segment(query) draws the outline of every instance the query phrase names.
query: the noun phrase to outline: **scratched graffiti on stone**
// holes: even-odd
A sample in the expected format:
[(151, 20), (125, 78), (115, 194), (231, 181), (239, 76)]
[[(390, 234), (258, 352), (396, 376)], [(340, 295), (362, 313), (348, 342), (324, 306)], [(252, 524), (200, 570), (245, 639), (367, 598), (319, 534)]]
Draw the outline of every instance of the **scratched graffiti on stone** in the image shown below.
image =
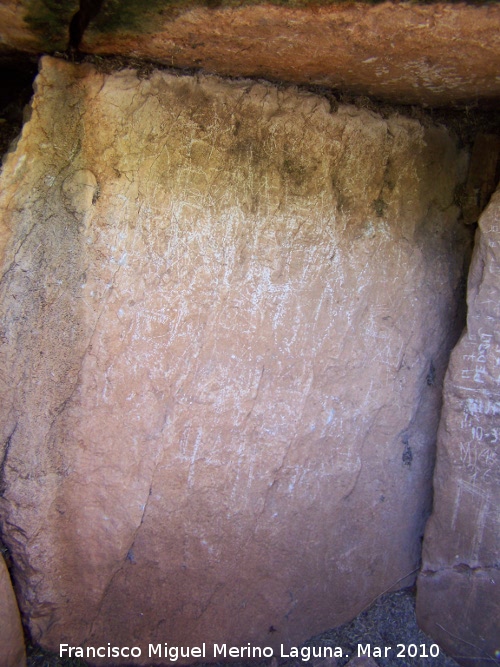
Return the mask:
[(476, 655), (494, 656), (498, 643), (498, 627), (492, 618), (497, 618), (500, 611), (499, 581), (498, 577), (500, 482), (500, 353), (499, 304), (500, 194), (498, 190), (480, 219), (469, 278), (467, 329), (452, 354), (444, 388), (444, 403), (438, 438), (437, 463), (434, 484), (434, 508), (425, 535), (423, 572), (419, 579), (418, 611), (420, 624), (452, 654), (459, 653), (476, 659)]
[(13, 554), (25, 618), (35, 639), (51, 649), (60, 643), (166, 641), (183, 645), (217, 642), (289, 645), (352, 617), (371, 600), (417, 567), (421, 536), (430, 501), (431, 474), (441, 385), (448, 356), (461, 324), (456, 314), (470, 237), (459, 221), (453, 193), (464, 174), (464, 159), (446, 130), (397, 115), (386, 118), (346, 105), (333, 112), (325, 98), (268, 84), (154, 73), (144, 80), (128, 69), (108, 76), (89, 66), (44, 59), (31, 119), (3, 171), (2, 199), (4, 368), (2, 429), (8, 446), (4, 467), (3, 532)]

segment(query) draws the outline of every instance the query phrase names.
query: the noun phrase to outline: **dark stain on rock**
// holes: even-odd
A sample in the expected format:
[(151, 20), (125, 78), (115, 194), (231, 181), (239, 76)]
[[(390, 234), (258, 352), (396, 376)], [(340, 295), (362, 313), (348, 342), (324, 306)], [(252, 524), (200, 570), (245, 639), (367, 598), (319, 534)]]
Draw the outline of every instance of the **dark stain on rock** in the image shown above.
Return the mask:
[(432, 360), (431, 359), (429, 370), (427, 375), (426, 380), (428, 386), (434, 386), (436, 382), (436, 369), (434, 365)]
[(413, 460), (413, 455), (412, 450), (410, 446), (408, 437), (406, 435), (403, 439), (404, 448), (402, 456), (403, 465), (410, 468)]
[(79, 9), (79, 4), (78, 0), (29, 0), (26, 4), (27, 11), (24, 20), (32, 31), (39, 37), (41, 45), (47, 52), (52, 52), (56, 50), (62, 51), (67, 47), (69, 26), (72, 18)]
[(97, 16), (103, 4), (104, 0), (81, 0), (79, 9), (72, 18), (69, 27), (69, 42), (68, 46), (69, 50), (78, 51), (83, 35), (91, 20)]

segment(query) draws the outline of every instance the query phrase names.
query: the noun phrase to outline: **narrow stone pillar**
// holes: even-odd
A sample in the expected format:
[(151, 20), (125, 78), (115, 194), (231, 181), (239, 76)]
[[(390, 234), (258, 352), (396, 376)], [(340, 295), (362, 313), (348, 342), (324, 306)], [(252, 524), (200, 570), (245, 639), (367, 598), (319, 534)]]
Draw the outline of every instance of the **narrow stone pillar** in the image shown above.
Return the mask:
[(444, 387), (444, 403), (438, 439), (437, 463), (434, 481), (434, 509), (426, 530), (422, 571), (418, 583), (417, 613), (420, 626), (465, 666), (490, 665), (500, 657), (500, 575), (499, 571), (500, 537), (500, 190), (497, 190), (480, 219), (475, 248), (469, 276), (467, 329), (453, 352)]

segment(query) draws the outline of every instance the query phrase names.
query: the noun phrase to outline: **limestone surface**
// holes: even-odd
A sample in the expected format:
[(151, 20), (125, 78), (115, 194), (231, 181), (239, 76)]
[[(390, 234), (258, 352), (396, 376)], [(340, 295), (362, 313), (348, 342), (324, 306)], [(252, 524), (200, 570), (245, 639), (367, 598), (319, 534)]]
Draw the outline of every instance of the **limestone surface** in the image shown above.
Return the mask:
[(467, 330), (453, 352), (444, 386), (444, 404), (438, 439), (437, 462), (434, 484), (434, 509), (425, 535), (423, 569), (419, 578), (417, 608), (419, 625), (465, 665), (490, 664), (498, 658), (500, 639), (498, 620), (500, 616), (500, 541), (499, 520), (500, 494), (500, 332), (500, 191), (497, 191), (480, 219), (468, 285)]
[(255, 76), (298, 83), (322, 85), (376, 97), (399, 104), (423, 104), (435, 106), (500, 99), (500, 35), (500, 7), (495, 3), (483, 6), (472, 6), (465, 3), (438, 3), (424, 4), (387, 2), (374, 4), (360, 2), (294, 8), (265, 5), (215, 9), (199, 8), (176, 17), (140, 14), (134, 25), (110, 30), (91, 25), (84, 37), (82, 48), (93, 53), (111, 53), (151, 58), (178, 67), (201, 67), (207, 71), (230, 76)]
[[(129, 56), (155, 60), (170, 67), (202, 69), (206, 72), (229, 76), (250, 76), (310, 85), (319, 85), (375, 97), (398, 104), (423, 104), (432, 106), (477, 105), (478, 101), (498, 101), (500, 97), (500, 6), (494, 2), (477, 3), (457, 2), (349, 2), (297, 0), (291, 8), (286, 2), (268, 3), (197, 0), (156, 0), (146, 3), (135, 0), (104, 2), (99, 13), (91, 19), (80, 46), (84, 53)], [(70, 19), (78, 10), (78, 0), (63, 0), (53, 3), (30, 0), (3, 0), (0, 6), (0, 55), (14, 49), (38, 53), (67, 49)], [(84, 2), (81, 7), (97, 6), (97, 2)]]
[(384, 590), (410, 583), (419, 564), (421, 535), (429, 509), (435, 441), (444, 369), (462, 324), (457, 309), (470, 242), (468, 229), (459, 222), (453, 192), (465, 176), (466, 160), (446, 130), (395, 114), (386, 118), (349, 105), (333, 109), (325, 98), (269, 84), (152, 72), (147, 77), (130, 69), (104, 75), (93, 67), (44, 58), (30, 119), (3, 169), (1, 187), (2, 318), (1, 437), (2, 476), (1, 529), (13, 557), (24, 617), (35, 640), (54, 650), (64, 641), (74, 646), (140, 646), (143, 654), (132, 662), (149, 665), (162, 659), (148, 657), (148, 643), (195, 647), (207, 643), (207, 660), (214, 645), (287, 647), (351, 618)]
[(2, 556), (0, 555), (0, 653), (2, 667), (26, 667), (26, 661), (24, 637), (17, 603), (6, 564)]

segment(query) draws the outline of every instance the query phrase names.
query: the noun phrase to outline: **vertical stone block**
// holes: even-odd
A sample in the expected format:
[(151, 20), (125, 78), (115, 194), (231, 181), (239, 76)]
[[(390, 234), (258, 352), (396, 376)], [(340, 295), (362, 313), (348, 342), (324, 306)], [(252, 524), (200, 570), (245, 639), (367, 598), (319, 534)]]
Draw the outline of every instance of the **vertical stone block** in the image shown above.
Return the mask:
[(428, 511), (442, 377), (460, 325), (457, 309), (470, 240), (458, 217), (453, 194), (463, 175), (463, 158), (446, 130), (397, 115), (385, 117), (347, 105), (333, 112), (325, 98), (255, 82), (225, 82), (213, 77), (179, 77), (157, 70), (145, 79), (130, 69), (105, 75), (91, 66), (44, 59), (30, 120), (3, 170), (0, 206), (3, 245), (2, 294), (2, 532), (12, 553), (25, 616), (34, 639), (55, 650), (62, 640), (74, 645), (142, 646), (141, 662), (148, 664), (147, 643), (288, 646), (351, 618), (382, 591), (411, 582), (419, 562), (421, 536)]
[(437, 463), (434, 481), (434, 509), (425, 534), (423, 567), (418, 583), (418, 620), (423, 629), (464, 665), (488, 665), (498, 661), (500, 654), (500, 579), (499, 575), (500, 535), (500, 293), (500, 192), (496, 191), (480, 219), (470, 273), (467, 298), (468, 306), (467, 329), (453, 352), (444, 386), (444, 402), (438, 440)]

